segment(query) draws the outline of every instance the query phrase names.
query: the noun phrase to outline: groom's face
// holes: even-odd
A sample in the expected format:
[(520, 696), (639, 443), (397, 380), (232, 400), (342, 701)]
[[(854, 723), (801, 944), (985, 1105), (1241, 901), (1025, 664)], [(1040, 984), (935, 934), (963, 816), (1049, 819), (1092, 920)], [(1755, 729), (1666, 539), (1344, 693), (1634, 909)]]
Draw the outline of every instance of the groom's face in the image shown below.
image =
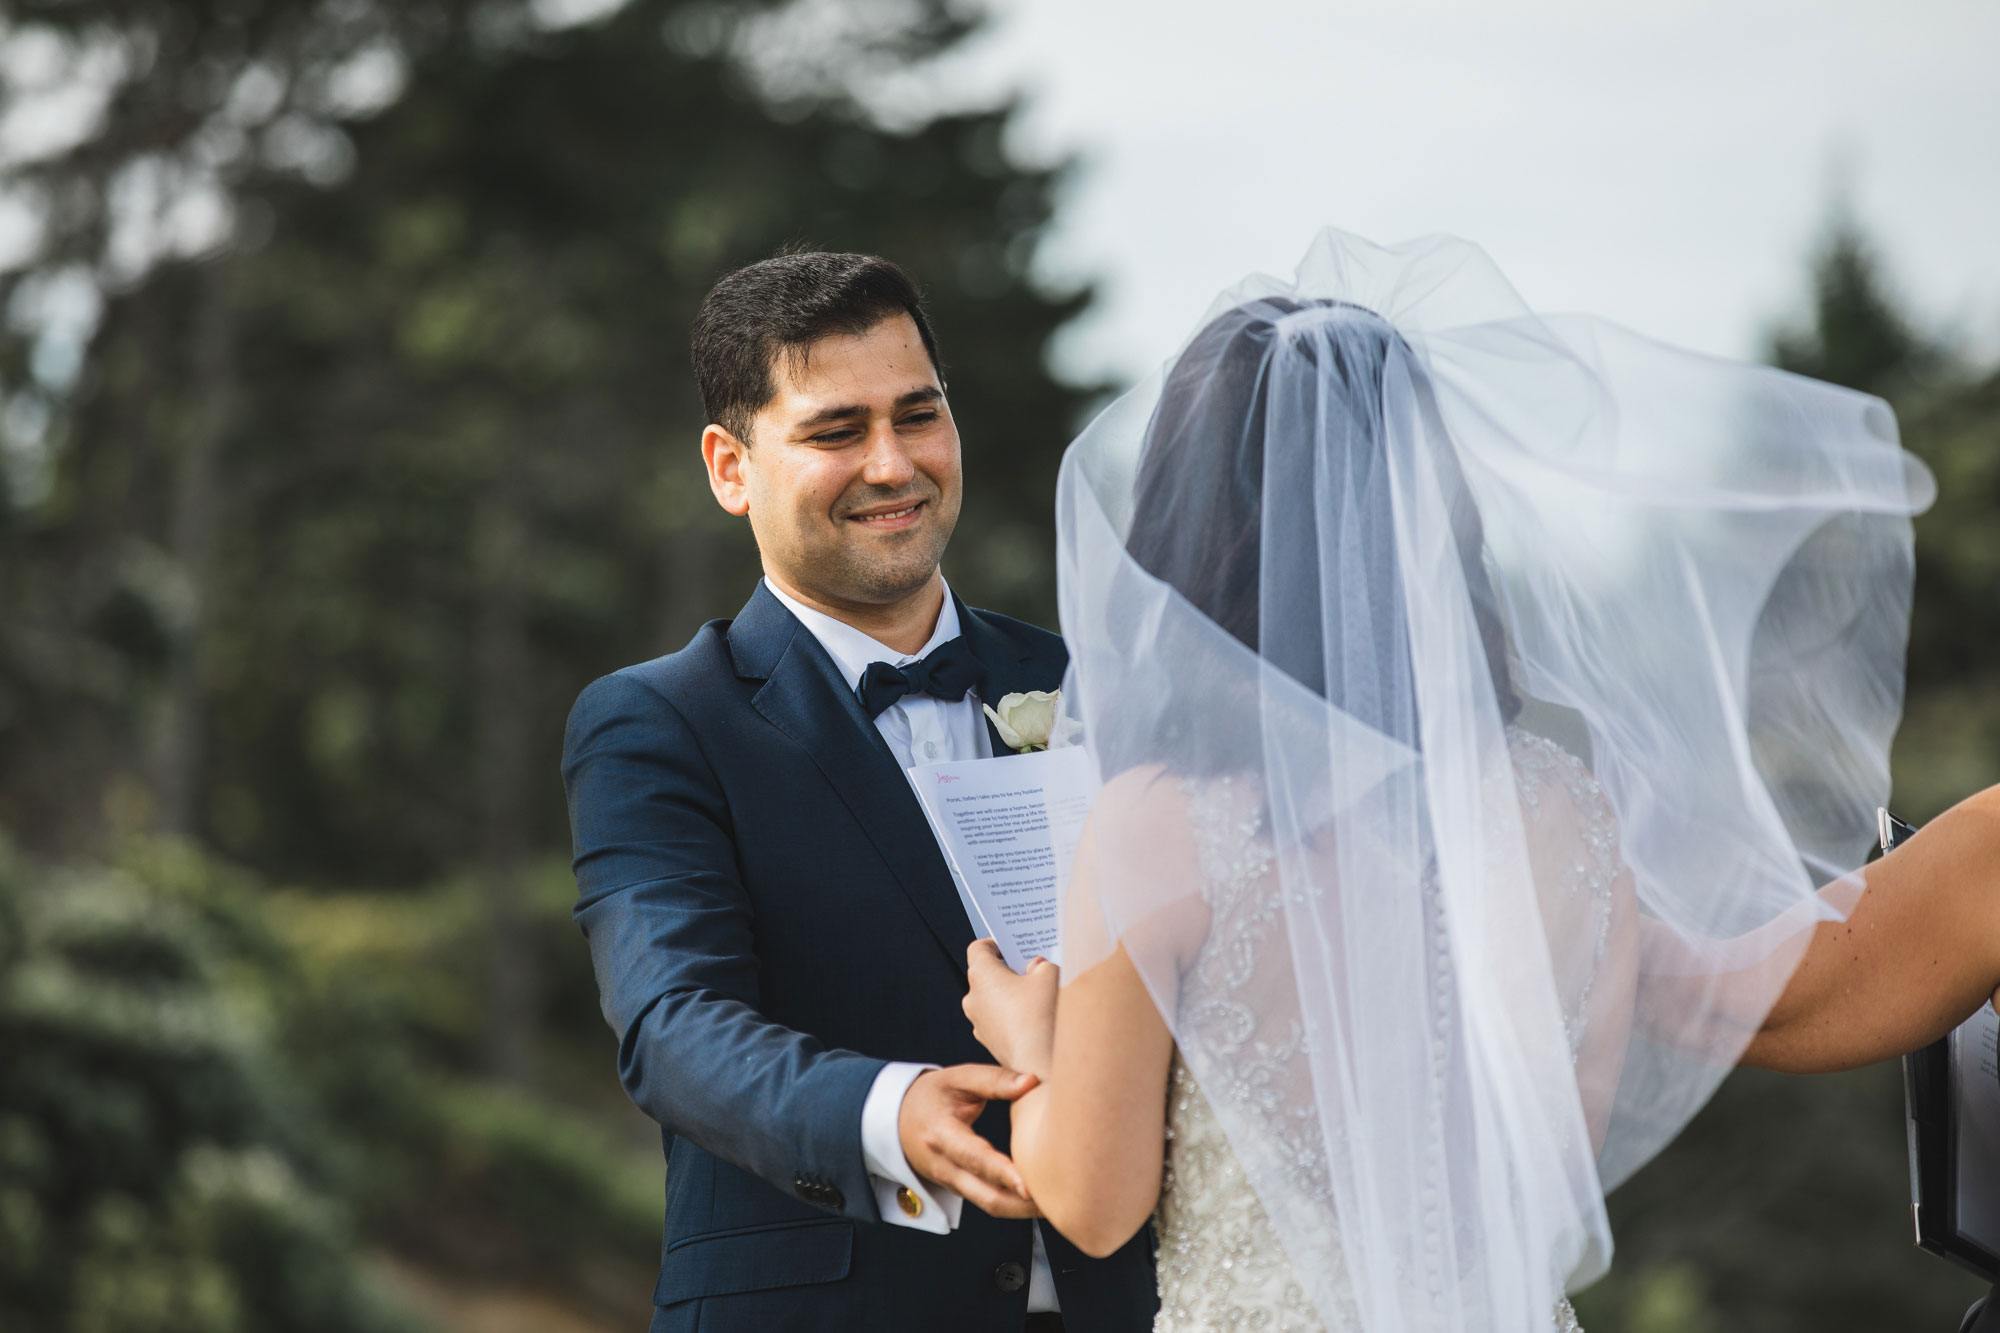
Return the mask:
[(771, 369), (776, 394), (753, 419), (750, 440), (740, 443), (731, 485), (711, 450), (711, 475), (723, 507), (748, 516), (768, 572), (812, 600), (833, 608), (887, 606), (923, 590), (934, 576), (961, 509), (960, 441), (941, 384), (912, 319), (899, 313), (859, 335), (833, 335), (812, 343), (802, 358), (782, 351)]

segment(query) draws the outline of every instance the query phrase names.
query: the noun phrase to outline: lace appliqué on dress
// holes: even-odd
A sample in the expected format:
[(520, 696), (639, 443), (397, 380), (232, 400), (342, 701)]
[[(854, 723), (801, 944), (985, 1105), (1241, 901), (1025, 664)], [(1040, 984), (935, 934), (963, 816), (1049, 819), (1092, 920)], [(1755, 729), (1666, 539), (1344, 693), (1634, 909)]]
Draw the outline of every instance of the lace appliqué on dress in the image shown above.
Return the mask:
[(1592, 989), (1609, 943), (1615, 880), (1620, 866), (1615, 818), (1595, 779), (1577, 756), (1546, 738), (1513, 726), (1507, 731), (1517, 793), (1530, 825), (1544, 821), (1544, 801), (1551, 786), (1559, 787), (1565, 799), (1560, 815), (1550, 812), (1546, 818), (1572, 824), (1568, 863), (1551, 876), (1553, 895), (1585, 940), (1561, 942), (1583, 945), (1589, 956), (1560, 997), (1572, 1061), (1579, 1056)]
[(1156, 1221), (1159, 1236), (1158, 1279), (1161, 1302), (1154, 1333), (1205, 1333), (1209, 1330), (1268, 1330), (1272, 1333), (1321, 1333), (1325, 1326), (1297, 1279), (1276, 1233), (1204, 1095), (1177, 1057), (1170, 1078), (1168, 1117), (1168, 1165)]
[[(1282, 903), (1266, 887), (1273, 861), (1256, 792), (1226, 778), (1183, 782), (1211, 920), (1208, 937), (1185, 980), (1177, 1030), (1180, 1040), (1226, 1056), (1227, 1085), (1204, 1090), (1176, 1049), (1168, 1086), (1165, 1171), (1157, 1217), (1160, 1308), (1154, 1333), (1253, 1329), (1273, 1333), (1357, 1333), (1361, 1330), (1334, 1221), (1320, 1128), (1304, 1075), (1305, 1041), (1295, 1021), (1280, 1033), (1261, 1032), (1257, 1008), (1244, 998), (1264, 968), (1290, 969), (1282, 933)], [(1616, 866), (1615, 824), (1595, 782), (1574, 756), (1540, 737), (1510, 728), (1509, 740), (1525, 815), (1533, 822), (1550, 783), (1559, 780), (1586, 821), (1575, 861), (1561, 888), (1591, 901), (1598, 924), (1595, 953), (1578, 994), (1562, 996), (1572, 1058), (1581, 1040), (1583, 1006), (1608, 938), (1611, 882)], [(1316, 1204), (1320, 1290), (1326, 1317), (1300, 1281), (1210, 1101), (1212, 1095), (1249, 1123)], [(1582, 1333), (1570, 1303), (1562, 1299), (1552, 1314), (1554, 1333)]]
[[(1168, 1159), (1157, 1216), (1160, 1309), (1155, 1333), (1194, 1333), (1198, 1330), (1268, 1330), (1272, 1333), (1323, 1333), (1327, 1326), (1300, 1281), (1209, 1100), (1218, 1097), (1253, 1125), (1293, 1178), (1324, 1185), (1327, 1173), (1315, 1110), (1300, 1074), (1306, 1046), (1295, 1019), (1276, 1032), (1264, 1031), (1248, 992), (1276, 955), (1283, 964), (1282, 906), (1273, 894), (1256, 892), (1271, 873), (1272, 855), (1262, 827), (1261, 802), (1238, 781), (1183, 782), (1201, 864), (1203, 895), (1212, 915), (1208, 938), (1184, 982), (1178, 1026), (1182, 1041), (1219, 1056), (1230, 1074), (1223, 1086), (1203, 1091), (1177, 1050), (1171, 1067), (1166, 1125)], [(1333, 1270), (1341, 1267), (1329, 1200), (1323, 1200), (1325, 1245)]]

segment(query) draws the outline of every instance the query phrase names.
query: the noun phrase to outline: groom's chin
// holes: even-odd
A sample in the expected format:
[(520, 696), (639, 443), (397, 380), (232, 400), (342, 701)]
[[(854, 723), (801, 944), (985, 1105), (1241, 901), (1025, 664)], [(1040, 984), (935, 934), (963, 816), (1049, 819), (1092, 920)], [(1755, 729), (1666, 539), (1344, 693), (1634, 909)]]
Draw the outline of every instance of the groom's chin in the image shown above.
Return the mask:
[(900, 602), (921, 592), (930, 582), (938, 568), (937, 562), (933, 561), (919, 570), (908, 571), (877, 569), (854, 582), (861, 600), (880, 605), (887, 605)]
[(924, 590), (940, 568), (945, 542), (918, 528), (890, 534), (868, 534), (845, 562), (850, 584), (870, 601), (895, 602)]

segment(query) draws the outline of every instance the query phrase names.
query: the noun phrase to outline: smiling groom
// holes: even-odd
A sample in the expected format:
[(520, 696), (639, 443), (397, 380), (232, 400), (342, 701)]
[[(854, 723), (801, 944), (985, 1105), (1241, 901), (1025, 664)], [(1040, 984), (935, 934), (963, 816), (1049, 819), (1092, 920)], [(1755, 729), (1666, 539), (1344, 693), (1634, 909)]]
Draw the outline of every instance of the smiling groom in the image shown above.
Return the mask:
[(939, 570), (962, 498), (960, 451), (932, 331), (909, 276), (880, 257), (809, 252), (779, 256), (728, 275), (708, 294), (693, 328), (693, 358), (708, 419), (701, 448), (717, 503), (751, 523), (765, 575), (737, 618), (706, 624), (683, 650), (595, 681), (572, 711), (562, 764), (573, 829), (578, 905), (628, 1094), (661, 1125), (668, 1158), (665, 1230), (653, 1333), (768, 1333), (772, 1330), (1068, 1330), (1141, 1333), (1157, 1305), (1148, 1236), (1093, 1261), (1038, 1221), (1007, 1156), (1007, 1103), (1032, 1081), (992, 1065), (960, 1009), (972, 926), (903, 770), (913, 764), (1005, 754), (980, 702), (1059, 685), (1067, 660), (1057, 635), (963, 605)]

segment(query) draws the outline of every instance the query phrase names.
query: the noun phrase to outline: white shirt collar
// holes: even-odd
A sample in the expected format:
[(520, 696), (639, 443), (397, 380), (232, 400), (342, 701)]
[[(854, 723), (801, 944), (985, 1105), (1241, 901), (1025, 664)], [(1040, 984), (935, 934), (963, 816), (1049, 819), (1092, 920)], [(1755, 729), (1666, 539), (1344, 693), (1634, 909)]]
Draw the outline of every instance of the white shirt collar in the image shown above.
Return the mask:
[(916, 655), (900, 653), (852, 626), (805, 605), (786, 593), (766, 577), (763, 585), (803, 623), (827, 651), (841, 671), (850, 688), (857, 688), (868, 665), (879, 660), (900, 665), (920, 659), (944, 643), (960, 636), (961, 628), (955, 602), (947, 583), (944, 589), (944, 601), (933, 633)]

